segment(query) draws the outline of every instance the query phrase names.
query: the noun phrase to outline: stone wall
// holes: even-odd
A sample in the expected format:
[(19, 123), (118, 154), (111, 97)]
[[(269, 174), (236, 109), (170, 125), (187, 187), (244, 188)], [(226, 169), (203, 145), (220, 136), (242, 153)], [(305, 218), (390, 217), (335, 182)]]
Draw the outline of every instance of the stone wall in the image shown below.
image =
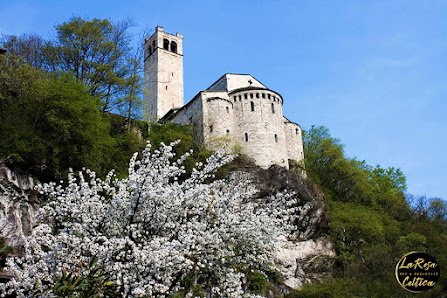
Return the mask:
[[(225, 91), (202, 91), (188, 104), (163, 120), (181, 124), (191, 123), (193, 125), (194, 139), (214, 150), (218, 148), (225, 143), (235, 146), (248, 156), (254, 159), (259, 166), (267, 168), (274, 164), (289, 168), (288, 160), (292, 159), (298, 161), (303, 159), (303, 154), (301, 128), (296, 124), (289, 121), (283, 117), (282, 108), (283, 101), (281, 96), (275, 92), (264, 88), (258, 89), (252, 88), (238, 89), (229, 93)], [(223, 85), (225, 80), (220, 80)]]
[(205, 142), (210, 148), (215, 150), (222, 146), (225, 143), (230, 143), (230, 145), (234, 145), (234, 139), (235, 135), (234, 128), (235, 121), (233, 103), (228, 98), (227, 92), (220, 91), (216, 92), (205, 91), (201, 92), (204, 108), (204, 130)]
[(247, 155), (255, 159), (257, 164), (263, 168), (267, 168), (273, 164), (283, 166), (288, 168), (288, 162), (287, 147), (282, 112), (282, 99), (279, 94), (269, 90), (263, 89), (250, 89), (230, 93), (230, 100), (234, 103), (235, 126), (235, 142), (239, 144)]
[(187, 104), (180, 109), (171, 117), (165, 120), (175, 123), (180, 124), (191, 124), (193, 133), (193, 137), (194, 141), (200, 144), (205, 144), (204, 131), (205, 127), (204, 123), (203, 110), (203, 102), (201, 94), (199, 94)]
[(290, 121), (284, 118), (284, 126), (286, 138), (287, 148), (288, 159), (299, 161), (303, 159), (304, 157), (302, 139), (302, 134), (301, 127), (297, 124)]

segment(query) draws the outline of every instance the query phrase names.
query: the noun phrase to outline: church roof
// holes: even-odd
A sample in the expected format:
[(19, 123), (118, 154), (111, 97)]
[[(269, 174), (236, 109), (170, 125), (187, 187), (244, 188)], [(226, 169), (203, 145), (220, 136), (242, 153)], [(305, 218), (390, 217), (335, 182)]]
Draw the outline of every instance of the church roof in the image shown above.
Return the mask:
[(249, 87), (254, 88), (269, 89), (250, 74), (236, 74), (226, 73), (208, 88), (207, 91), (225, 91), (230, 92), (237, 89), (247, 88)]

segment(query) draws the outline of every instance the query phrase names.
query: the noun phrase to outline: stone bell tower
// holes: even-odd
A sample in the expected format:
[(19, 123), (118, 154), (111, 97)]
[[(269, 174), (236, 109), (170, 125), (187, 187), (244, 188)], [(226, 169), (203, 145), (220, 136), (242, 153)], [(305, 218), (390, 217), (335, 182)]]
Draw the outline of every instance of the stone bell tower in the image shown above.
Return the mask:
[(154, 34), (145, 40), (144, 48), (145, 52), (144, 61), (144, 119), (151, 122), (155, 122), (166, 114), (170, 109), (182, 107), (184, 103), (183, 95), (183, 67), (182, 42), (183, 38), (182, 34), (173, 35), (163, 31), (163, 27), (157, 26)]

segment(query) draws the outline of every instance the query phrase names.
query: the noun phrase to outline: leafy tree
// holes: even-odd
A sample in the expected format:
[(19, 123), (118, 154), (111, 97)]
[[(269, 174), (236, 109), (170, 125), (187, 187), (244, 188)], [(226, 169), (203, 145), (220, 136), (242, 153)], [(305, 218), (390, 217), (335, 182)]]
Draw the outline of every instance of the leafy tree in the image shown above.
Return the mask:
[(131, 69), (126, 62), (130, 51), (130, 43), (131, 37), (127, 31), (133, 24), (129, 21), (113, 24), (108, 20), (94, 19), (90, 21), (78, 17), (74, 17), (69, 21), (57, 26), (56, 31), (57, 36), (56, 40), (48, 42), (44, 50), (47, 56), (49, 68), (66, 72), (73, 72), (77, 80), (88, 86), (89, 93), (100, 98), (103, 104), (103, 111), (108, 111), (116, 104), (126, 87), (127, 83), (127, 78), (134, 75)]
[(436, 198), (431, 200), (427, 210), (429, 218), (434, 221), (444, 222), (447, 223), (447, 204), (444, 200)]
[(36, 34), (24, 34), (20, 36), (8, 35), (3, 35), (0, 40), (6, 50), (7, 49), (9, 55), (22, 58), (24, 62), (28, 64), (34, 68), (40, 68), (44, 66), (44, 57), (42, 52), (45, 42), (42, 37)]
[(51, 72), (71, 73), (77, 81), (85, 85), (91, 95), (100, 99), (102, 104), (102, 112), (118, 110), (123, 104), (127, 104), (131, 115), (132, 109), (136, 111), (141, 104), (141, 90), (142, 80), (141, 71), (142, 61), (141, 48), (134, 52), (130, 45), (133, 37), (129, 32), (129, 28), (133, 26), (133, 22), (129, 20), (114, 23), (107, 19), (100, 19), (86, 20), (79, 17), (73, 17), (67, 22), (56, 26), (55, 38), (46, 41), (38, 35), (8, 36), (2, 36), (3, 46), (13, 55), (22, 57), (23, 61), (36, 68), (41, 68)]
[(1, 137), (0, 142), (0, 157), (8, 163), (13, 164), (15, 169), (31, 174), (40, 179), (47, 180), (61, 177), (70, 167), (80, 170), (84, 164), (96, 170), (101, 170), (104, 165), (105, 160), (97, 157), (102, 155), (105, 149), (114, 144), (114, 140), (110, 137), (108, 124), (101, 115), (98, 109), (99, 103), (97, 99), (89, 95), (88, 91), (85, 86), (77, 82), (70, 74), (49, 74), (33, 68), (10, 54), (5, 57), (1, 57), (0, 82), (0, 113), (2, 121), (0, 128)]
[[(300, 291), (292, 292), (290, 297), (363, 297), (367, 296), (392, 297), (404, 297), (408, 296), (394, 280), (393, 268), (402, 255), (413, 250), (424, 251), (434, 256), (441, 266), (447, 266), (445, 250), (447, 243), (447, 226), (445, 222), (445, 203), (441, 200), (407, 195), (408, 203), (405, 196), (406, 180), (402, 172), (395, 168), (372, 167), (365, 162), (347, 158), (344, 154), (341, 142), (331, 136), (325, 127), (313, 127), (304, 133), (305, 165), (310, 178), (323, 189), (328, 205), (328, 216), (330, 223), (328, 234), (337, 253), (338, 265), (333, 273), (333, 278), (319, 284), (308, 284)], [(435, 288), (422, 295), (436, 298), (446, 288), (447, 280), (442, 277)]]

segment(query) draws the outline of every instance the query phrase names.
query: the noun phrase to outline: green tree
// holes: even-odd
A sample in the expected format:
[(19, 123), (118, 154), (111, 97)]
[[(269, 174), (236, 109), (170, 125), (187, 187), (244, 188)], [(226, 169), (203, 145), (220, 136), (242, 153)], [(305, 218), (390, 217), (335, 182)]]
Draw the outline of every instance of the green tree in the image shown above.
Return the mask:
[(77, 80), (87, 86), (91, 95), (99, 97), (102, 101), (103, 105), (103, 111), (110, 111), (119, 100), (127, 85), (126, 79), (133, 75), (132, 70), (126, 62), (130, 52), (130, 46), (131, 36), (127, 31), (133, 24), (129, 21), (114, 24), (110, 21), (106, 19), (102, 20), (98, 19), (89, 20), (85, 20), (79, 17), (74, 17), (69, 21), (57, 26), (56, 31), (57, 36), (56, 40), (48, 42), (45, 47), (44, 52), (49, 62), (49, 66), (57, 70), (61, 70), (65, 72), (73, 72)]
[(76, 80), (86, 86), (90, 95), (99, 98), (102, 104), (100, 109), (104, 112), (117, 111), (124, 105), (129, 106), (125, 110), (125, 115), (130, 114), (135, 117), (142, 118), (137, 114), (142, 95), (141, 91), (142, 79), (141, 71), (142, 67), (142, 52), (140, 47), (134, 51), (130, 45), (134, 35), (129, 33), (129, 29), (134, 25), (132, 21), (113, 22), (107, 19), (98, 19), (88, 20), (78, 17), (73, 17), (68, 21), (56, 26), (55, 39), (45, 40), (36, 34), (19, 36), (2, 36), (2, 44), (11, 54), (22, 58), (24, 62), (35, 68), (41, 68), (51, 72), (72, 73)]
[(16, 57), (21, 57), (24, 62), (35, 68), (39, 68), (43, 67), (44, 63), (44, 59), (43, 55), (42, 50), (45, 44), (45, 42), (42, 37), (36, 34), (24, 34), (20, 36), (8, 35), (1, 35), (0, 41), (5, 49), (7, 49), (8, 53)]
[(69, 74), (49, 74), (33, 68), (12, 55), (0, 58), (0, 117), (2, 121), (0, 128), (0, 158), (13, 165), (15, 169), (33, 175), (38, 178), (45, 180), (64, 177), (69, 167), (80, 169), (84, 166), (100, 171), (108, 160), (103, 158), (105, 149), (114, 145), (114, 141), (109, 134), (109, 123), (102, 117), (98, 108), (99, 104), (98, 99), (90, 95), (86, 87)]

